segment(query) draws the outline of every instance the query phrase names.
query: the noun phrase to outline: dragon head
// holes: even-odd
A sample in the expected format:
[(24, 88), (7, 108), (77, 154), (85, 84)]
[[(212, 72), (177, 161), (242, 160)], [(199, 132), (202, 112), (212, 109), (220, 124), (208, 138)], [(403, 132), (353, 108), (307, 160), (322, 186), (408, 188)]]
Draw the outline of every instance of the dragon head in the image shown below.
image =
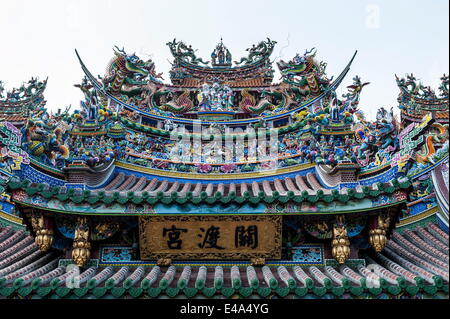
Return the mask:
[(277, 63), (279, 69), (283, 77), (288, 76), (298, 76), (303, 74), (309, 71), (311, 67), (315, 64), (314, 58), (316, 54), (315, 47), (310, 50), (306, 50), (303, 55), (298, 54), (290, 61), (286, 63), (282, 60)]
[(127, 54), (124, 48), (120, 49), (115, 45), (114, 52), (117, 58), (117, 65), (119, 69), (123, 72), (130, 74), (136, 74), (142, 77), (148, 76), (149, 72), (145, 69), (146, 65), (135, 53), (131, 54)]

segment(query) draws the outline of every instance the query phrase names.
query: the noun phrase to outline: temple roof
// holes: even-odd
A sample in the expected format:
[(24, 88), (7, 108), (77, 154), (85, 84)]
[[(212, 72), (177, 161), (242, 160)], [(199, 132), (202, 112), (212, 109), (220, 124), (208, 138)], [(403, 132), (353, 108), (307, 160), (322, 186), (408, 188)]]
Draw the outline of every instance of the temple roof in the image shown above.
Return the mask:
[(21, 125), (29, 118), (30, 114), (36, 114), (43, 111), (46, 102), (43, 95), (47, 84), (47, 79), (39, 82), (37, 78), (33, 78), (26, 83), (24, 82), (20, 88), (15, 88), (3, 95), (4, 88), (2, 80), (0, 82), (0, 119)]
[[(196, 56), (193, 49), (182, 42), (178, 42), (175, 40), (168, 43), (175, 58), (170, 73), (172, 85), (165, 84), (159, 79), (161, 74), (156, 74), (153, 61), (143, 61), (133, 54), (131, 55), (116, 47), (115, 57), (108, 65), (105, 77), (99, 79), (90, 72), (77, 54), (86, 77), (83, 84), (77, 85), (87, 95), (91, 87), (112, 106), (122, 107), (150, 120), (173, 120), (179, 123), (192, 123), (192, 119), (200, 119), (206, 124), (216, 122), (227, 124), (254, 123), (263, 118), (271, 121), (288, 116), (319, 102), (337, 88), (349, 70), (356, 53), (341, 74), (334, 81), (325, 74), (326, 62), (315, 60), (316, 52), (308, 51), (302, 56), (298, 55), (288, 63), (282, 61), (282, 83), (272, 85), (273, 73), (272, 64), (269, 58), (275, 42), (268, 39), (249, 49), (249, 57), (241, 59), (235, 67), (224, 65), (206, 66), (206, 62)], [(220, 115), (216, 119), (194, 116), (202, 111), (230, 111), (227, 119)]]
[(441, 83), (439, 87), (440, 94), (436, 94), (434, 90), (429, 86), (425, 86), (415, 78), (413, 74), (409, 74), (404, 78), (396, 77), (397, 84), (400, 90), (398, 100), (402, 118), (409, 122), (420, 122), (423, 117), (430, 112), (433, 113), (438, 123), (449, 123), (449, 80), (445, 73), (441, 79)]
[[(231, 53), (222, 41), (212, 50), (210, 63), (197, 56), (192, 47), (175, 39), (168, 44), (174, 58), (170, 75), (171, 84), (165, 84), (152, 59), (146, 61), (117, 47), (104, 75), (95, 77), (78, 57), (85, 76), (77, 86), (84, 95), (80, 110), (53, 113), (46, 110), (43, 94), (47, 81), (32, 80), (3, 97), (3, 87), (0, 82), (0, 228), (0, 242), (0, 296), (61, 296), (150, 296), (183, 294), (187, 297), (239, 294), (243, 296), (330, 294), (337, 296), (387, 293), (391, 295), (448, 292), (448, 235), (440, 229), (448, 230), (448, 131), (448, 76), (443, 76), (439, 94), (417, 82), (413, 75), (397, 80), (402, 121), (398, 123), (392, 109), (379, 108), (375, 121), (367, 121), (359, 107), (361, 90), (369, 83), (356, 76), (340, 98), (336, 91), (349, 71), (356, 54), (336, 78), (328, 77), (325, 62), (317, 60), (315, 47), (277, 64), (281, 74), (280, 83), (274, 83), (271, 56), (276, 42), (268, 39), (248, 49), (248, 56), (234, 62)], [(147, 247), (135, 238), (142, 233), (143, 221), (153, 219), (194, 222), (198, 220), (236, 220), (277, 219), (279, 247), (276, 254), (263, 255), (284, 260), (243, 259), (243, 255), (224, 261), (225, 255), (213, 255), (222, 260), (173, 261), (160, 255), (150, 262), (144, 252)], [(115, 249), (130, 249), (129, 257), (114, 259)], [(73, 263), (86, 266), (76, 278), (71, 278)], [(108, 247), (112, 249), (107, 260), (102, 252)], [(318, 250), (304, 253), (302, 247)], [(261, 257), (252, 248), (250, 256)], [(189, 258), (175, 254), (168, 258)], [(71, 288), (79, 279), (81, 287)]]

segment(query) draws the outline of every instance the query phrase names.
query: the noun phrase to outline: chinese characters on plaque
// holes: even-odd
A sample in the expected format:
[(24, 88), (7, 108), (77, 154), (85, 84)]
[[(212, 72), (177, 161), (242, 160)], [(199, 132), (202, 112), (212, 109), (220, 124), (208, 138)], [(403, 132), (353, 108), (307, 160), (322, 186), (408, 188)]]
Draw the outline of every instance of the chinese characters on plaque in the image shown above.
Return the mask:
[(213, 259), (229, 258), (242, 259), (260, 257), (275, 259), (281, 258), (281, 216), (195, 216), (189, 217), (157, 216), (140, 217), (140, 235), (141, 259), (152, 259), (163, 258), (182, 259), (186, 258)]

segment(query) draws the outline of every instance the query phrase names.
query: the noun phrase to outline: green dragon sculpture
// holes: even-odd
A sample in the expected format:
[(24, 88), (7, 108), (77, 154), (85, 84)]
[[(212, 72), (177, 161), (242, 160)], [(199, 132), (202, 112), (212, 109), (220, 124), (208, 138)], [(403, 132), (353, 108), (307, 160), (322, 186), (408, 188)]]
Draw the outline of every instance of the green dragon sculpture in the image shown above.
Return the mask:
[(326, 63), (322, 62), (318, 63), (315, 59), (316, 52), (314, 48), (308, 51), (308, 49), (301, 57), (298, 53), (291, 61), (287, 62), (280, 60), (277, 64), (282, 76), (283, 82), (295, 87), (300, 88), (302, 93), (306, 95), (313, 94), (318, 94), (327, 88), (331, 80), (327, 78), (325, 73)]
[(113, 94), (124, 94), (129, 96), (133, 96), (142, 92), (142, 88), (139, 87), (146, 84), (145, 78), (147, 78), (150, 74), (149, 70), (152, 64), (151, 60), (144, 62), (139, 57), (134, 54), (128, 55), (122, 48), (121, 50), (116, 46), (114, 51), (115, 57), (110, 62), (107, 67), (106, 74), (102, 80), (105, 87)]
[(256, 46), (254, 45), (250, 48), (249, 48), (245, 50), (249, 52), (248, 57), (242, 57), (240, 61), (235, 61), (236, 66), (237, 65), (241, 65), (242, 64), (247, 65), (261, 60), (265, 58), (267, 58), (272, 54), (274, 47), (277, 42), (273, 41), (268, 38), (267, 37), (267, 41), (262, 41)]
[(176, 39), (175, 39), (171, 42), (167, 42), (166, 44), (170, 49), (172, 54), (175, 58), (192, 64), (197, 65), (200, 63), (205, 65), (209, 63), (209, 61), (204, 61), (200, 58), (196, 56), (194, 52), (195, 52), (191, 45), (187, 46), (184, 42), (180, 41), (176, 41)]
[(179, 96), (167, 102), (166, 103), (166, 99), (173, 97), (173, 92), (164, 86), (158, 87), (155, 83), (149, 82), (144, 89), (144, 93), (145, 97), (142, 104), (150, 106), (153, 109), (157, 109), (166, 112), (170, 112), (180, 114), (188, 112), (194, 107), (194, 103), (192, 101), (189, 96), (190, 94), (189, 90), (184, 90)]
[(297, 89), (294, 93), (289, 87), (284, 87), (283, 85), (275, 89), (265, 90), (261, 93), (259, 102), (257, 104), (254, 96), (250, 94), (248, 90), (244, 90), (241, 92), (242, 98), (239, 107), (242, 112), (247, 113), (266, 115), (275, 114), (280, 113), (289, 109), (291, 105), (297, 103)]
[(449, 96), (449, 75), (448, 77), (445, 73), (440, 79), (441, 81), (441, 85), (440, 83), (439, 89), (441, 93), (441, 97), (446, 98), (450, 97)]
[(262, 98), (258, 104), (256, 104), (256, 100), (254, 96), (247, 90), (249, 89), (245, 89), (241, 91), (241, 93), (242, 98), (240, 103), (239, 104), (239, 109), (243, 112), (245, 113), (260, 114), (268, 110), (274, 110), (275, 106), (266, 99)]
[(415, 78), (413, 74), (407, 74), (406, 79), (404, 78), (400, 78), (396, 75), (395, 74), (397, 84), (401, 90), (402, 89), (406, 94), (410, 95), (416, 96), (419, 92), (420, 86), (416, 84), (417, 79)]

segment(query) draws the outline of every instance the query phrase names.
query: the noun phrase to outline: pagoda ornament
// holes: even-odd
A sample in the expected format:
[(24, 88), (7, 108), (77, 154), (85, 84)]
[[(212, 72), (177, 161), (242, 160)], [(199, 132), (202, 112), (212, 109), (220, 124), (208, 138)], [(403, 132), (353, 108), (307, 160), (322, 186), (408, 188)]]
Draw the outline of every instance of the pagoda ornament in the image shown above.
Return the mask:
[(333, 256), (339, 264), (344, 264), (350, 255), (350, 242), (348, 238), (347, 231), (345, 225), (343, 216), (339, 216), (336, 218), (336, 222), (333, 226), (332, 254)]
[(220, 43), (219, 43), (211, 54), (211, 59), (212, 59), (211, 63), (213, 67), (231, 67), (232, 63), (232, 56), (230, 52), (227, 47), (223, 44), (223, 40), (222, 38)]
[(72, 256), (73, 261), (75, 262), (77, 266), (82, 267), (86, 265), (90, 258), (91, 253), (90, 252), (91, 245), (89, 241), (89, 237), (90, 233), (86, 217), (79, 217), (77, 223), (78, 226), (76, 227), (75, 232), (73, 245)]
[(375, 250), (377, 252), (381, 252), (387, 244), (387, 240), (386, 233), (389, 226), (390, 221), (390, 217), (388, 216), (379, 215), (377, 218), (377, 226), (369, 231), (369, 241), (371, 245)]

